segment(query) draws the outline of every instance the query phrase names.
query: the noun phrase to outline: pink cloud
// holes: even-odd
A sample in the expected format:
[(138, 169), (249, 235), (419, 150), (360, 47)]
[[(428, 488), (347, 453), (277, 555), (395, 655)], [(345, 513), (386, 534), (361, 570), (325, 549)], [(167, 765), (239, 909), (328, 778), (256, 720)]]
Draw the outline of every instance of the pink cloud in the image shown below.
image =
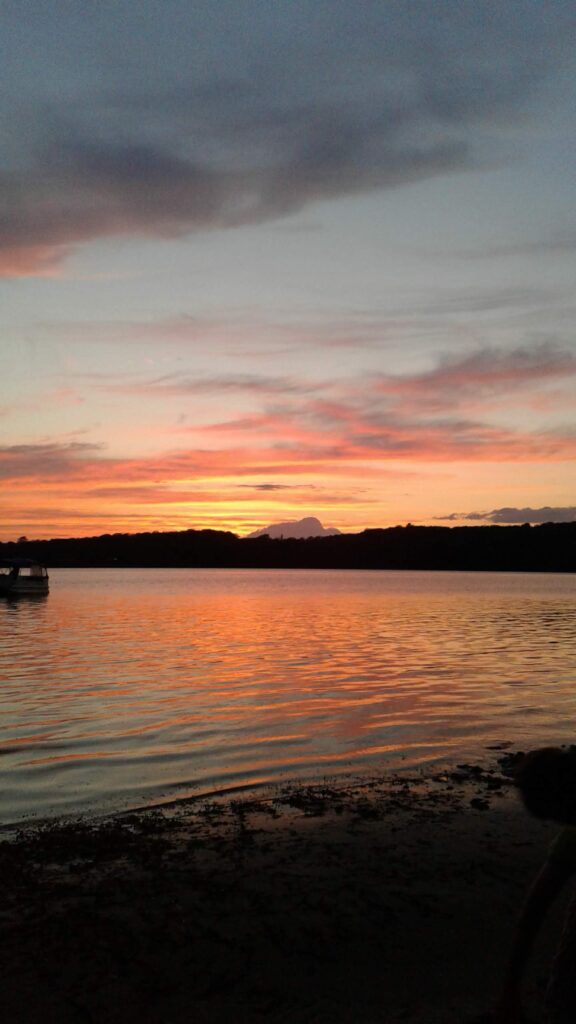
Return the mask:
[(45, 244), (33, 244), (4, 248), (0, 247), (0, 277), (9, 278), (34, 277), (60, 277), (60, 265), (67, 251), (64, 246)]
[[(471, 416), (469, 409), (508, 408), (511, 396), (525, 396), (525, 408), (545, 394), (549, 381), (555, 390), (576, 372), (576, 361), (570, 354), (542, 346), (532, 353), (514, 352), (491, 359), (486, 352), (441, 365), (426, 374), (362, 381), (330, 382), (313, 388), (292, 378), (244, 375), (216, 377), (200, 383), (223, 391), (222, 406), (229, 405), (227, 391), (239, 389), (262, 408), (204, 425), (170, 427), (183, 446), (152, 456), (112, 454), (103, 446), (64, 436), (60, 442), (0, 446), (0, 474), (9, 505), (26, 520), (29, 510), (60, 504), (70, 517), (93, 514), (96, 518), (106, 506), (116, 523), (131, 513), (148, 522), (163, 514), (172, 523), (189, 508), (212, 508), (213, 517), (254, 500), (274, 501), (274, 489), (296, 484), (305, 489), (321, 484), (324, 494), (342, 493), (340, 508), (353, 503), (361, 480), (388, 480), (396, 473), (422, 472), (422, 468), (471, 464), (544, 464), (573, 461), (576, 456), (576, 432), (569, 430), (512, 429)], [(151, 388), (166, 386), (171, 397), (196, 385), (187, 379), (159, 378)], [(74, 389), (63, 389), (60, 397), (69, 403), (80, 400)], [(290, 495), (291, 504), (306, 507), (297, 495)], [(467, 396), (481, 393), (475, 407)], [(452, 390), (459, 397), (450, 405), (447, 399)], [(454, 414), (459, 405), (468, 415)]]
[(486, 348), (459, 359), (445, 360), (429, 372), (410, 376), (379, 376), (376, 383), (379, 392), (393, 400), (399, 409), (439, 412), (445, 409), (453, 409), (463, 405), (479, 407), (504, 395), (507, 403), (508, 395), (520, 392), (537, 395), (551, 383), (576, 376), (576, 357), (574, 353), (550, 344), (541, 345), (507, 351), (499, 351)]

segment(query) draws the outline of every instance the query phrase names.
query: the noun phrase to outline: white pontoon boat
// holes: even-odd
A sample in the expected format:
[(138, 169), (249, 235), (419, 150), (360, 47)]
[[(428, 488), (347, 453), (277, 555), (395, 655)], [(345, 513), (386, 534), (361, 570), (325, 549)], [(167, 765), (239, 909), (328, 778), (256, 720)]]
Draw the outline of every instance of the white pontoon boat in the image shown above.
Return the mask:
[(49, 578), (47, 570), (43, 565), (31, 559), (17, 558), (13, 559), (0, 559), (0, 596), (13, 596), (47, 594), (49, 589)]

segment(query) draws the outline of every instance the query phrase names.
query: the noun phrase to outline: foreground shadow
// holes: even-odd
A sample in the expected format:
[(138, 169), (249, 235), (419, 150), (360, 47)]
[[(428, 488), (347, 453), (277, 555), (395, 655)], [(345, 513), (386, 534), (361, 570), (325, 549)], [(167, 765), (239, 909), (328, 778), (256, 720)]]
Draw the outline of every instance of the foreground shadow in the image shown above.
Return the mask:
[(450, 787), (417, 793), (406, 784), (383, 794), (357, 792), (347, 800), (305, 793), (282, 806), (264, 801), (207, 804), (188, 815), (137, 815), (95, 826), (83, 825), (46, 829), (0, 847), (0, 874), (4, 897), (1, 1008), (4, 1019), (36, 1024), (146, 1024), (204, 1022), (325, 1022), (416, 1021), (452, 1024), (475, 1020), (491, 1004), (524, 886), (550, 836), (546, 829), (533, 823), (532, 842), (521, 847), (518, 821), (470, 807), (470, 792)]

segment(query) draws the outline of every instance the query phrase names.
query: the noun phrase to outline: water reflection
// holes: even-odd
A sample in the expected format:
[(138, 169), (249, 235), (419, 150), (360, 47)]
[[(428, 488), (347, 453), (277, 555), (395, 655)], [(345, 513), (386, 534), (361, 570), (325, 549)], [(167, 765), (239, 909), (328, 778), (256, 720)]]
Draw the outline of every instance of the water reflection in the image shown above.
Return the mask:
[(4, 820), (31, 811), (74, 809), (173, 793), (177, 787), (228, 785), (232, 781), (265, 780), (288, 774), (346, 770), (382, 757), (403, 756), (409, 761), (467, 754), (496, 740), (547, 742), (571, 735), (576, 656), (576, 581), (573, 577), (450, 573), (243, 572), (166, 570), (98, 571), (53, 571), (53, 590), (46, 601), (1, 605), (0, 778), (6, 790), (0, 810)]

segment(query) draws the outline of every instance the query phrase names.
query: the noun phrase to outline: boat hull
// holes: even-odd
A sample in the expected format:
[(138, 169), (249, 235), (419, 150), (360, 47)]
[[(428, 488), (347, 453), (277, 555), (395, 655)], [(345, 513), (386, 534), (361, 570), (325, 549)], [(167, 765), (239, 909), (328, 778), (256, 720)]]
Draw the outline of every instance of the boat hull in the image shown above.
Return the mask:
[(49, 590), (48, 578), (40, 578), (20, 577), (15, 579), (0, 577), (0, 596), (16, 596), (39, 595), (47, 594)]

